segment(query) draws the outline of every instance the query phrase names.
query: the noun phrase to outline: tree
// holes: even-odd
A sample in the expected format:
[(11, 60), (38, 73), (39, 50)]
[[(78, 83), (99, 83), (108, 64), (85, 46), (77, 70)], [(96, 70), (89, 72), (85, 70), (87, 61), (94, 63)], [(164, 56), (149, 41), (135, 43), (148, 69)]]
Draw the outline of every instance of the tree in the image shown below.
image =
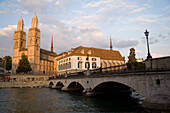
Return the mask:
[(130, 53), (128, 57), (128, 66), (127, 64), (128, 68), (134, 68), (135, 67), (137, 62), (135, 56), (136, 56), (135, 51), (134, 47), (133, 49), (132, 47), (130, 50)]
[(26, 73), (27, 73), (31, 71), (31, 69), (32, 71), (31, 66), (26, 55), (22, 55), (20, 60), (19, 63), (19, 64), (16, 70), (17, 73), (23, 73), (21, 72)]
[(12, 57), (10, 56), (6, 56), (4, 57), (6, 60), (6, 70), (9, 70), (7, 71), (11, 70), (12, 66)]

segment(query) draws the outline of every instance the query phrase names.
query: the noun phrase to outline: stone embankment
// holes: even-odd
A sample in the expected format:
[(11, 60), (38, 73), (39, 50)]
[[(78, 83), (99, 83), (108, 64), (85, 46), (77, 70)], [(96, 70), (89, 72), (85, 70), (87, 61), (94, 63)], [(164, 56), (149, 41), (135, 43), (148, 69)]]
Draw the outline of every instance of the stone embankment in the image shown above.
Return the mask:
[(35, 88), (48, 87), (48, 81), (32, 81), (28, 82), (0, 82), (0, 88)]

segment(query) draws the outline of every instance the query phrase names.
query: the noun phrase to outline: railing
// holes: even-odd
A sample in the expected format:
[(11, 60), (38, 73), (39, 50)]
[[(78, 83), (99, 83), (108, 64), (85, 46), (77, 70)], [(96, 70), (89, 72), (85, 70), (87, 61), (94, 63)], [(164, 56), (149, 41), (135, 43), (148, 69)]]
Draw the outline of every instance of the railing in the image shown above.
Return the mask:
[[(127, 64), (114, 66), (109, 67), (101, 68), (90, 70), (88, 71), (90, 71), (90, 75), (97, 75), (101, 74), (99, 75), (115, 74), (121, 74), (132, 73), (143, 72), (147, 71), (145, 69), (145, 62), (139, 62), (141, 63), (136, 62), (136, 63)], [(87, 75), (86, 72), (87, 74), (87, 70), (79, 72), (78, 72), (66, 74), (61, 75), (53, 77), (49, 77), (49, 79), (64, 78), (78, 77), (82, 77)]]

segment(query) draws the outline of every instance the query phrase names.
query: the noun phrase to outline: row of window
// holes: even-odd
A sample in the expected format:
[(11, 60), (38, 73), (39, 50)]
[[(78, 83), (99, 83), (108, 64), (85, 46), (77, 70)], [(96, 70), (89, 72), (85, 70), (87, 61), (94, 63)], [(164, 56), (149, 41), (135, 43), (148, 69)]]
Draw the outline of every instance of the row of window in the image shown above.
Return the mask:
[(53, 60), (53, 57), (49, 55), (43, 54), (41, 54), (41, 57), (44, 59), (49, 60)]
[(119, 65), (123, 65), (123, 62), (111, 62), (113, 63), (109, 62), (108, 61), (108, 65), (106, 62), (103, 62), (103, 65), (105, 66), (102, 66), (102, 62), (101, 65), (101, 67), (105, 67), (109, 67)]
[(49, 70), (53, 71), (53, 67), (45, 66), (40, 66), (40, 70), (48, 70), (51, 71)]
[(58, 69), (61, 70), (70, 69), (71, 67), (71, 63), (70, 62), (68, 63), (62, 64), (58, 66)]
[(70, 59), (72, 58), (67, 58), (58, 62), (60, 63), (58, 64), (64, 63), (72, 60)]
[[(86, 69), (87, 68), (89, 67), (90, 69), (90, 64), (91, 63), (87, 62), (84, 64)], [(92, 64), (92, 68), (97, 68), (97, 66), (96, 62), (93, 62)], [(78, 62), (78, 68), (81, 69), (82, 69), (82, 62)]]
[[(82, 57), (77, 57), (77, 60), (82, 60)], [(92, 61), (96, 61), (96, 58), (92, 58)], [(86, 60), (90, 60), (88, 59), (86, 58)]]

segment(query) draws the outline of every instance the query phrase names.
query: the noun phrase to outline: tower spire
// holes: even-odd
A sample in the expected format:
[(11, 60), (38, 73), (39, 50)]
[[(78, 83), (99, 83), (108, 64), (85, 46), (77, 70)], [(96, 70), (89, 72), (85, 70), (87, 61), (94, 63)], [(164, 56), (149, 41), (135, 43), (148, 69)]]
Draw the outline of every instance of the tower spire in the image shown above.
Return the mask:
[(53, 36), (52, 34), (51, 46), (51, 52), (53, 52)]
[(111, 34), (110, 37), (110, 50), (112, 50), (112, 45)]

